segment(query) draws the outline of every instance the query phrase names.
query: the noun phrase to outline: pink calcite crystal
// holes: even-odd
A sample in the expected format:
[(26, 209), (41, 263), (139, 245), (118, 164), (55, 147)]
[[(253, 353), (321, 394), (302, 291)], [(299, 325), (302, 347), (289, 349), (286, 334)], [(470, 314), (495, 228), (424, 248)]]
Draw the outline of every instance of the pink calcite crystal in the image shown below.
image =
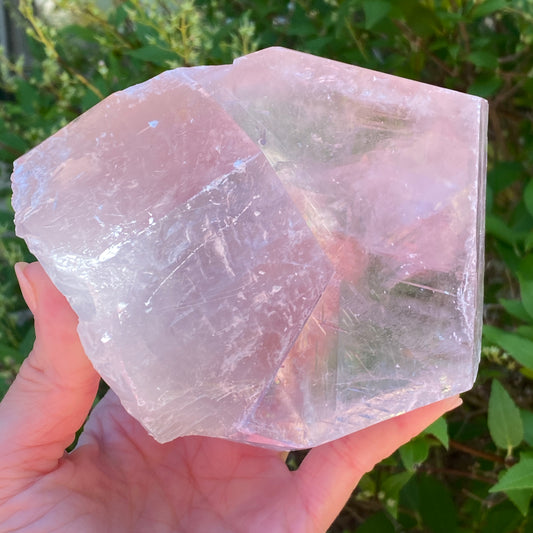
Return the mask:
[(311, 447), (472, 387), (479, 357), (487, 104), (483, 99), (280, 48), (270, 48), (239, 59), (231, 65), (177, 69), (110, 96), (17, 161), (12, 179), (17, 230), (80, 317), (79, 334), (89, 358), (129, 411), (161, 443), (184, 435), (209, 435), (285, 449)]

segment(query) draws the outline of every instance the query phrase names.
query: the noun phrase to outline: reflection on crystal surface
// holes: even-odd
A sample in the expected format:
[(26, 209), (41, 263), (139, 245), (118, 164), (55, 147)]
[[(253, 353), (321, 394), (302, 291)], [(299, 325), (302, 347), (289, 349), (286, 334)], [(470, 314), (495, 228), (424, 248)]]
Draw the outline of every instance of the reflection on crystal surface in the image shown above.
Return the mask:
[(79, 315), (81, 340), (94, 365), (119, 396), (127, 409), (161, 442), (186, 434), (212, 435), (279, 448), (302, 448), (320, 444), (389, 417), (471, 388), (479, 357), (487, 104), (482, 99), (275, 47), (238, 59), (233, 65), (176, 69), (111, 96), (17, 161), (12, 179), (17, 230)]

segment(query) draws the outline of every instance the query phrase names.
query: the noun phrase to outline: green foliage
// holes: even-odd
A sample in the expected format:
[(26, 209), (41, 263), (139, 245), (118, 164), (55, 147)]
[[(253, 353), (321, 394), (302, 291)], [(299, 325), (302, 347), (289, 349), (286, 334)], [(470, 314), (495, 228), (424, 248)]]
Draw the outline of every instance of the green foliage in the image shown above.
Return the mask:
[(517, 273), (520, 289), (521, 300), (524, 308), (533, 321), (533, 253), (529, 253), (522, 258), (519, 265)]
[(510, 354), (517, 361), (521, 364), (530, 369), (533, 369), (533, 341), (518, 334), (514, 333), (510, 333), (492, 326), (487, 325), (484, 329), (484, 335), (486, 340), (500, 346)]
[(395, 528), (393, 524), (388, 517), (386, 513), (382, 512), (378, 512), (369, 519), (360, 527), (357, 530), (358, 533), (395, 533)]
[(527, 457), (522, 459), (516, 464), (507, 470), (498, 482), (490, 490), (490, 492), (517, 490), (533, 489), (533, 458)]
[(434, 533), (453, 533), (457, 531), (458, 523), (457, 511), (453, 501), (451, 493), (448, 487), (435, 477), (427, 475), (421, 475), (412, 478), (404, 488), (401, 494), (401, 505), (412, 513), (411, 520), (405, 524), (413, 531), (430, 531)]
[[(17, 21), (24, 26), (29, 37), (32, 58), (10, 58), (0, 49), (0, 98), (0, 147), (0, 164), (10, 166), (15, 159), (43, 140), (110, 93), (142, 81), (172, 67), (231, 61), (234, 57), (255, 50), (254, 25), (246, 13), (236, 15), (222, 32), (222, 11), (217, 12), (216, 17), (207, 18), (207, 10), (190, 1), (171, 1), (165, 2), (133, 0), (118, 3), (105, 12), (91, 2), (58, 1), (57, 16), (48, 22), (37, 15), (30, 0), (20, 0)], [(30, 316), (21, 298), (13, 271), (14, 262), (33, 260), (23, 242), (15, 237), (7, 171), (0, 167), (0, 398), (4, 394), (32, 345), (34, 335)]]
[(492, 387), (488, 408), (488, 428), (491, 436), (496, 446), (507, 451), (507, 455), (511, 455), (514, 448), (522, 442), (524, 435), (522, 419), (518, 408), (511, 397), (503, 387), (498, 380), (493, 380)]
[[(225, 63), (242, 54), (271, 45), (279, 45), (489, 98), (490, 105), (487, 196), (485, 314), (483, 357), (476, 388), (463, 396), (464, 406), (436, 424), (365, 476), (331, 531), (504, 532), (533, 532), (533, 515), (530, 511), (533, 464), (533, 185), (533, 3), (529, 0), (295, 0), (287, 3), (270, 0), (108, 0), (106, 10), (90, 0), (58, 0), (58, 15), (47, 20), (35, 13), (31, 0), (20, 0), (18, 19), (27, 30), (31, 58), (0, 57), (0, 161), (9, 167), (13, 160), (107, 95), (176, 66)], [(13, 262), (32, 259), (25, 247), (15, 236), (5, 175), (0, 187), (0, 394), (6, 390), (33, 341), (32, 321), (21, 299), (12, 270)]]
[(422, 435), (431, 435), (437, 439), (446, 449), (449, 449), (449, 440), (448, 427), (445, 419), (441, 417), (422, 432)]
[(399, 451), (402, 462), (405, 468), (409, 471), (414, 471), (418, 469), (423, 462), (427, 459), (429, 454), (430, 444), (427, 439), (421, 437), (412, 439), (410, 442), (401, 447)]

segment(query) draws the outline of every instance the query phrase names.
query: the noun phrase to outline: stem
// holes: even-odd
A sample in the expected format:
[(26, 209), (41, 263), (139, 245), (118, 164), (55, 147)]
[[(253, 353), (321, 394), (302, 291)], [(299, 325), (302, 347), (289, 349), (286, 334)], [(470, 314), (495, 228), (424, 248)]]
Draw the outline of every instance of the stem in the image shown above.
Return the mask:
[(59, 54), (54, 44), (45, 33), (35, 16), (34, 11), (30, 3), (25, 2), (21, 2), (19, 9), (21, 13), (31, 25), (32, 28), (36, 35), (38, 41), (41, 42), (52, 58), (57, 60), (70, 75), (73, 76), (90, 90), (100, 99), (104, 99), (104, 96), (99, 89), (90, 82), (81, 74), (76, 71), (66, 64)]
[(31, 3), (25, 2), (21, 2), (19, 7), (19, 11), (23, 16), (30, 24), (37, 37), (37, 40), (40, 41), (54, 58), (58, 57), (57, 51), (52, 41), (46, 36), (35, 17), (34, 11)]
[(490, 453), (475, 449), (463, 444), (456, 441), (450, 439), (449, 444), (451, 448), (461, 451), (475, 457), (479, 457), (499, 464), (506, 464), (506, 460), (502, 457), (495, 454)]
[(81, 74), (77, 72), (68, 66), (64, 67), (84, 85), (96, 95), (100, 100), (104, 99), (104, 96), (102, 92), (90, 82)]
[(367, 59), (368, 61), (368, 56), (360, 40), (357, 36), (352, 26), (347, 18), (345, 23), (348, 30), (358, 49), (366, 61)]
[(478, 475), (473, 473), (455, 469), (450, 469), (442, 468), (444, 469), (434, 468), (424, 468), (424, 471), (430, 474), (442, 474), (466, 478), (471, 480), (480, 481), (490, 485), (492, 485), (498, 480)]

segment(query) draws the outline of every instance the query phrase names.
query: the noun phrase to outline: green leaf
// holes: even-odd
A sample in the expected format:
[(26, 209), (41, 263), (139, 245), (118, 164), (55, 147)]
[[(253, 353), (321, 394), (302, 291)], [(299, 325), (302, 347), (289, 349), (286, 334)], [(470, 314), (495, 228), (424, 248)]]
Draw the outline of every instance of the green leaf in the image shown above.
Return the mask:
[(485, 203), (486, 209), (486, 213), (487, 215), (491, 213), (493, 208), (494, 202), (494, 192), (490, 184), (488, 183), (487, 182), (486, 191), (486, 199)]
[(381, 0), (367, 0), (363, 2), (363, 8), (365, 16), (365, 25), (366, 29), (370, 29), (389, 14), (391, 7), (391, 3), (387, 1)]
[(390, 521), (387, 516), (385, 512), (381, 511), (373, 515), (365, 521), (362, 525), (357, 528), (357, 533), (394, 533), (396, 530), (394, 526)]
[(6, 378), (2, 376), (0, 376), (0, 398), (4, 398), (3, 397), (7, 392), (10, 386), (10, 384)]
[(505, 450), (509, 453), (522, 442), (524, 435), (522, 420), (519, 410), (511, 397), (498, 380), (493, 380), (491, 393), (488, 408), (488, 426), (490, 434), (496, 446)]
[(521, 325), (516, 328), (515, 332), (520, 336), (528, 339), (532, 341), (533, 341), (533, 324), (531, 325)]
[(145, 23), (137, 20), (135, 26), (135, 33), (140, 42), (147, 45), (151, 45), (155, 42), (151, 39), (158, 41), (159, 35), (157, 28), (150, 24)]
[(490, 52), (483, 50), (476, 50), (467, 55), (467, 60), (476, 66), (481, 68), (492, 69), (496, 69), (498, 65), (498, 57), (494, 54)]
[(517, 273), (520, 261), (520, 257), (517, 256), (515, 247), (506, 244), (502, 242), (495, 242), (495, 248), (498, 254), (503, 261), (506, 266), (514, 276)]
[(525, 238), (524, 243), (526, 253), (527, 252), (531, 251), (533, 248), (533, 231), (531, 231)]
[(419, 510), (425, 527), (422, 531), (430, 531), (433, 533), (453, 533), (457, 531), (457, 512), (452, 498), (449, 491), (446, 486), (434, 477), (425, 476), (420, 479), (419, 488), (420, 505)]
[(525, 458), (520, 460), (517, 464), (511, 467), (489, 491), (490, 492), (495, 492), (522, 489), (533, 489), (533, 458)]
[(473, 9), (471, 14), (473, 19), (484, 17), (490, 15), (496, 11), (500, 10), (506, 7), (508, 4), (507, 0), (486, 0), (477, 3)]
[(497, 75), (490, 74), (478, 76), (473, 82), (468, 89), (468, 93), (484, 98), (488, 98), (494, 95), (498, 91), (502, 84), (502, 80)]
[(316, 29), (310, 16), (308, 11), (302, 8), (299, 2), (294, 2), (294, 10), (291, 18), (291, 22), (287, 30), (288, 34), (292, 36), (297, 36), (307, 38), (316, 37)]
[(529, 446), (533, 446), (533, 412), (527, 410), (521, 409), (521, 415), (523, 424), (524, 434), (524, 440)]
[[(523, 522), (523, 518), (513, 505), (503, 503), (499, 505), (495, 505), (491, 508), (487, 509), (486, 517), (483, 519), (484, 524), (482, 528), (478, 529), (479, 533), (516, 533), (520, 530), (520, 526)], [(471, 533), (472, 529), (468, 528), (462, 532), (465, 533)]]
[(18, 361), (21, 362), (25, 359), (32, 349), (35, 341), (35, 329), (33, 326), (28, 328), (28, 330), (24, 336), (18, 348)]
[(461, 46), (457, 43), (450, 43), (448, 47), (448, 54), (449, 52), (451, 58), (455, 61), (457, 61), (457, 59), (461, 50)]
[(411, 478), (414, 474), (411, 472), (401, 472), (396, 474), (392, 474), (386, 478), (382, 485), (382, 490), (390, 497), (396, 498), (403, 487)]
[(528, 515), (531, 499), (533, 495), (533, 489), (518, 489), (516, 490), (509, 490), (505, 491), (505, 492), (509, 498), (518, 509), (524, 517)]
[(528, 322), (532, 318), (525, 309), (521, 300), (510, 300), (501, 298), (499, 302), (506, 311), (510, 315), (523, 321)]
[(60, 30), (62, 37), (74, 36), (82, 40), (90, 42), (94, 42), (95, 35), (94, 34), (94, 30), (88, 27), (83, 26), (76, 24), (71, 24), (63, 26)]
[(4, 343), (0, 343), (0, 358), (7, 356), (11, 357), (16, 360), (17, 359), (19, 354), (15, 348), (14, 347)]
[(497, 193), (507, 188), (517, 181), (522, 178), (524, 171), (522, 165), (516, 162), (503, 161), (495, 164), (493, 168), (487, 173), (487, 179), (496, 194)]
[(529, 254), (524, 257), (520, 263), (518, 271), (518, 278), (519, 280), (522, 303), (528, 314), (533, 318), (533, 254)]
[(449, 447), (449, 441), (448, 428), (447, 423), (443, 416), (438, 419), (422, 432), (422, 434), (427, 434), (432, 435), (437, 438), (446, 449), (450, 448)]
[(533, 341), (526, 339), (515, 334), (506, 332), (493, 326), (489, 326), (485, 325), (483, 329), (483, 334), (485, 339), (490, 342), (498, 345), (511, 355), (515, 359), (520, 363), (526, 367), (533, 369)]
[(16, 96), (17, 100), (22, 108), (29, 111), (35, 109), (36, 104), (39, 100), (39, 93), (37, 89), (30, 83), (23, 79), (19, 79), (17, 83), (17, 89)]
[(386, 478), (381, 487), (385, 495), (385, 504), (388, 512), (395, 518), (397, 518), (398, 514), (399, 495), (401, 490), (411, 478), (414, 472), (408, 471), (392, 474)]
[(524, 190), (524, 201), (527, 209), (530, 214), (533, 215), (533, 179), (529, 181)]
[(27, 143), (19, 136), (7, 130), (0, 132), (0, 145), (5, 146), (21, 153), (22, 153), (28, 149)]
[(420, 464), (422, 464), (428, 457), (430, 445), (426, 439), (419, 437), (417, 437), (408, 442), (399, 449), (400, 456), (406, 469), (412, 472), (416, 470)]
[(181, 59), (178, 55), (170, 50), (162, 48), (156, 45), (148, 45), (132, 50), (127, 50), (125, 53), (130, 56), (141, 60), (150, 62), (160, 66), (167, 67), (169, 61), (175, 61)]
[(503, 220), (498, 217), (494, 215), (487, 215), (486, 220), (486, 232), (488, 235), (492, 235), (498, 239), (508, 244), (513, 245), (520, 239), (521, 235), (517, 232), (510, 228)]
[(406, 23), (416, 36), (429, 39), (441, 33), (442, 23), (434, 8), (427, 7), (421, 2), (415, 2), (409, 0), (400, 2), (397, 1), (393, 2), (395, 10), (400, 10)]

